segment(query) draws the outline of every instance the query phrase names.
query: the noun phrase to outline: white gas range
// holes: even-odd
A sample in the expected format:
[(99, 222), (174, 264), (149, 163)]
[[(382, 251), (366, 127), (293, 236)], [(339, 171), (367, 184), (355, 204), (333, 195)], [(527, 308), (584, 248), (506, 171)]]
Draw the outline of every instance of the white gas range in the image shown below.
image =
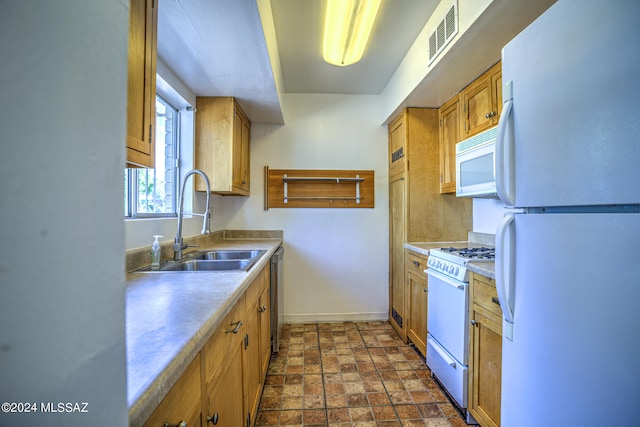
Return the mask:
[(462, 282), (468, 282), (468, 273), (467, 264), (470, 262), (493, 262), (495, 259), (495, 252), (494, 248), (481, 246), (479, 247), (457, 248), (452, 247), (435, 249), (430, 250), (429, 254), (428, 267)]
[(468, 422), (475, 422), (467, 410), (468, 370), (469, 303), (469, 276), (468, 263), (473, 262), (493, 262), (495, 257), (495, 249), (482, 246), (464, 248), (443, 248), (429, 250), (428, 269), (424, 271), (429, 277), (428, 290), (429, 291), (427, 321), (428, 328), (426, 361), (434, 376), (438, 379), (465, 414)]

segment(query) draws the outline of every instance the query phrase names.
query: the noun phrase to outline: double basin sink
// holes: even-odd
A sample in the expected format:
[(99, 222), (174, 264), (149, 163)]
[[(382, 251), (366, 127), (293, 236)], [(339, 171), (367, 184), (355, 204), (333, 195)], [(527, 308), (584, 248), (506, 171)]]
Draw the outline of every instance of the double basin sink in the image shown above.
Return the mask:
[(159, 267), (155, 267), (147, 266), (134, 271), (146, 273), (169, 272), (236, 271), (248, 271), (259, 258), (267, 252), (266, 250), (208, 250), (204, 251), (193, 251), (185, 254), (183, 259), (178, 261), (166, 261), (161, 263)]

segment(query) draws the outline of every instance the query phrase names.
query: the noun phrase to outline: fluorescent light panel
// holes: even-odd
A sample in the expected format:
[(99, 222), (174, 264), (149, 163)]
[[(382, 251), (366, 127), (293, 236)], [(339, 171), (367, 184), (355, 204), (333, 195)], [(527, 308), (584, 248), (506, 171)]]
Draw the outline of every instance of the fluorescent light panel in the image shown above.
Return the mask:
[(323, 58), (327, 63), (339, 66), (347, 66), (357, 63), (362, 57), (368, 41), (380, 4), (382, 0), (327, 0), (327, 6), (325, 18), (323, 48)]

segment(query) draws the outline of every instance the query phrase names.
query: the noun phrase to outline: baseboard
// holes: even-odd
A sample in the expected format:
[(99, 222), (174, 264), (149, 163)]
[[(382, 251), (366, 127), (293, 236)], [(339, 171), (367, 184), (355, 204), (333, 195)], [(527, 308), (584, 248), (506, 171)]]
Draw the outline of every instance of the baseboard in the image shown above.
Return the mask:
[(285, 314), (283, 320), (284, 323), (309, 323), (332, 322), (342, 322), (365, 321), (388, 321), (388, 312), (371, 313), (323, 313), (301, 314)]

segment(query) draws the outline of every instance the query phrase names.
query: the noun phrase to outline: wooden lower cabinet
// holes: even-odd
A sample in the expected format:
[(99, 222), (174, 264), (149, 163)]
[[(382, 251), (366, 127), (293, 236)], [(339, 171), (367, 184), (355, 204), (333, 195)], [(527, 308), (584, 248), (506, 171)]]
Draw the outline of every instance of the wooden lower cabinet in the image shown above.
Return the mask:
[(201, 359), (199, 353), (196, 356), (160, 404), (145, 423), (143, 427), (162, 427), (165, 425), (178, 425), (182, 422), (186, 422), (188, 427), (201, 426)]
[(472, 201), (468, 198), (456, 198), (454, 194), (440, 194), (439, 142), (439, 121), (438, 110), (425, 108), (407, 108), (391, 121), (388, 127), (390, 164), (389, 177), (389, 321), (403, 341), (407, 342), (409, 329), (411, 304), (407, 281), (405, 253), (404, 244), (408, 242), (429, 242), (466, 240), (468, 232), (472, 227)]
[(267, 269), (265, 269), (265, 285), (262, 293), (260, 297), (260, 337), (259, 335), (260, 345), (261, 374), (262, 382), (266, 376), (272, 352), (271, 341), (271, 312), (269, 275), (267, 275)]
[(244, 417), (244, 386), (243, 379), (244, 371), (243, 362), (244, 340), (246, 334), (247, 322), (244, 294), (238, 301), (202, 349), (203, 393), (202, 425), (229, 426), (242, 426)]
[(470, 278), (471, 290), (470, 318), (472, 325), (470, 329), (469, 386), (469, 410), (476, 420), (484, 427), (496, 427), (500, 425), (501, 400), (502, 333), (502, 316), (497, 297), (496, 289), (494, 280), (478, 274), (472, 273)]
[(271, 340), (269, 286), (269, 264), (260, 272), (211, 336), (183, 374), (143, 427), (162, 427), (166, 425), (178, 425), (185, 420), (188, 427), (214, 425), (218, 427), (250, 427), (254, 424), (271, 354)]
[(389, 190), (390, 216), (390, 286), (389, 293), (390, 307), (389, 319), (391, 324), (401, 337), (406, 342), (405, 302), (405, 278), (404, 251), (403, 246), (406, 238), (405, 229), (405, 183), (404, 176), (402, 176), (390, 182)]
[(424, 357), (426, 355), (427, 315), (428, 287), (428, 278), (424, 271), (427, 267), (427, 256), (406, 249), (405, 258), (406, 262), (408, 305), (408, 319), (407, 336)]
[(225, 363), (218, 376), (212, 381), (207, 384), (207, 388), (203, 418), (203, 424), (207, 426), (212, 425), (219, 427), (232, 427), (245, 426), (244, 421), (243, 380), (243, 371), (242, 348), (236, 345), (235, 348), (229, 355), (227, 363)]
[(246, 425), (250, 426), (254, 424), (271, 354), (271, 344), (269, 300), (269, 268), (264, 268), (249, 287), (246, 293), (247, 321), (247, 331), (244, 346), (243, 360), (245, 373), (244, 379), (245, 383), (245, 415)]

